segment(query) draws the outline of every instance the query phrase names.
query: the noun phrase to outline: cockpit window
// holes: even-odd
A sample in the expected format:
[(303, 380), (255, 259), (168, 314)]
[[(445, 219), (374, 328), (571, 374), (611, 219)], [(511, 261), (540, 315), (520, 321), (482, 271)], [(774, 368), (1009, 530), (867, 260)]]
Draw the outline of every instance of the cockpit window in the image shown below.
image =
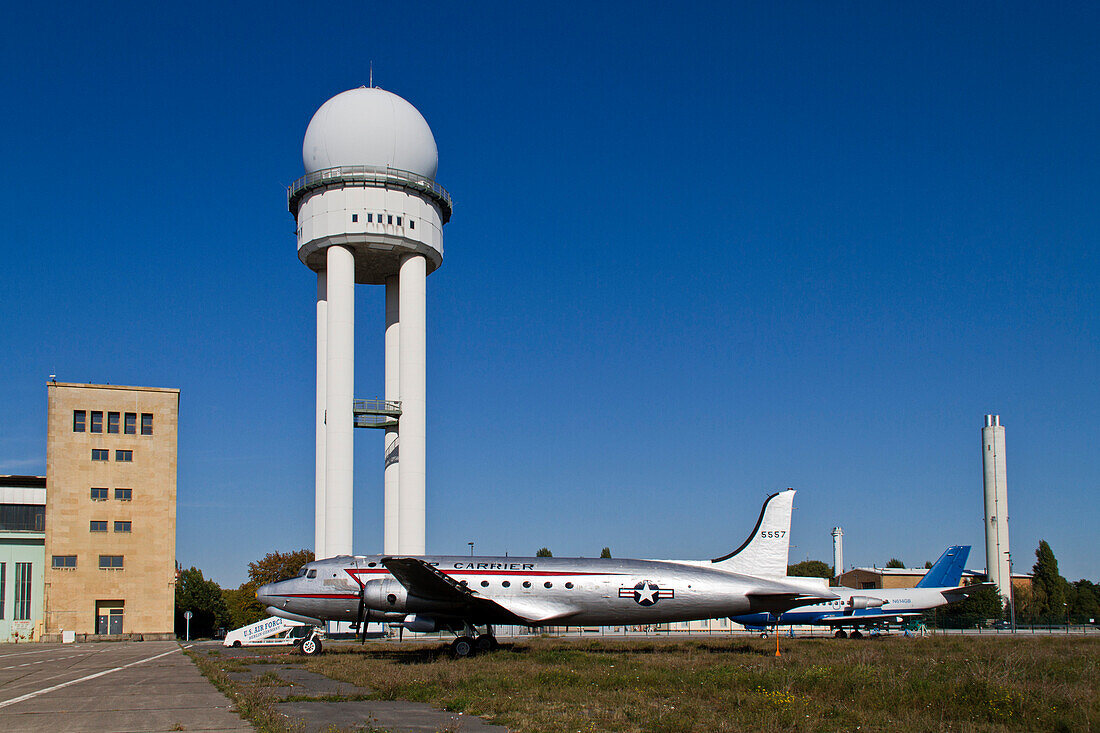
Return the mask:
[(307, 574), (307, 578), (311, 578), (311, 579), (316, 577), (316, 570), (314, 569), (310, 569)]
[(306, 575), (307, 571), (307, 567), (302, 567), (299, 572), (297, 577), (301, 577)]

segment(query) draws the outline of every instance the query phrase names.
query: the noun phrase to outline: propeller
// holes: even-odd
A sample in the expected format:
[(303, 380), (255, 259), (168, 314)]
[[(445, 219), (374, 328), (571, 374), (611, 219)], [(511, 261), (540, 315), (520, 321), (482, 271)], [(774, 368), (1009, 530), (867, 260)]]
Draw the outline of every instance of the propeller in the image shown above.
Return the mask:
[(365, 617), (366, 607), (365, 598), (366, 584), (361, 582), (361, 587), (359, 595), (359, 599), (357, 617), (358, 630), (360, 635), (360, 639), (361, 643), (365, 643), (367, 630)]

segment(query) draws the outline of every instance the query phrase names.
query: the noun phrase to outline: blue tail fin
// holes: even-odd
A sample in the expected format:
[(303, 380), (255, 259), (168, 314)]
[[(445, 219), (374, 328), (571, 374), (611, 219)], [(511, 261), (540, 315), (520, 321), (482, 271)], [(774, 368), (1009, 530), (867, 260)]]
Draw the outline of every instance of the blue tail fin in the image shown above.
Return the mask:
[(972, 546), (953, 546), (948, 548), (928, 571), (916, 587), (921, 588), (932, 588), (955, 587), (959, 585), (964, 566)]

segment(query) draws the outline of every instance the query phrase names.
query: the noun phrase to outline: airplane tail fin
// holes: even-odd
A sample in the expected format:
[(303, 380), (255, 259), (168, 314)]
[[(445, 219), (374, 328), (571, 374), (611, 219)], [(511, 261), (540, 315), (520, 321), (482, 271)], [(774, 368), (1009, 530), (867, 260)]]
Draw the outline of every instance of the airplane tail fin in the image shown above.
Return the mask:
[(795, 490), (788, 489), (769, 496), (765, 501), (755, 527), (746, 540), (736, 549), (724, 556), (710, 560), (714, 566), (725, 571), (768, 577), (785, 577), (787, 572), (791, 520)]
[(972, 546), (950, 546), (939, 558), (915, 587), (922, 588), (932, 588), (955, 587), (959, 585), (964, 566)]

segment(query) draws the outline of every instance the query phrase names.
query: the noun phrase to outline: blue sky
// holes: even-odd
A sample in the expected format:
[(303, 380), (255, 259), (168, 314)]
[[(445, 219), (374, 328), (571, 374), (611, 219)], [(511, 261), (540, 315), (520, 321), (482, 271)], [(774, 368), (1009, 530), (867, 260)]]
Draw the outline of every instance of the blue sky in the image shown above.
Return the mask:
[[(1012, 548), (1017, 568), (1030, 569), (1039, 539), (1048, 539), (1066, 577), (1100, 579), (1093, 537), (1098, 511), (1100, 148), (1098, 134), (1097, 6), (1090, 4), (941, 3), (579, 4), (265, 4), (58, 4), (10, 9), (1, 55), (8, 256), (0, 323), (0, 473), (44, 473), (47, 375), (63, 380), (181, 387), (177, 558), (230, 586), (244, 581), (248, 560), (312, 544), (314, 277), (298, 260), (283, 187), (302, 173), (301, 140), (311, 115), (328, 97), (369, 79), (416, 104), (432, 127), (440, 150), (439, 180), (456, 199), (442, 268), (429, 278), (428, 552), (526, 554), (548, 545), (556, 554), (702, 558), (727, 552), (747, 535), (767, 492), (797, 487), (792, 559), (831, 559), (831, 527), (844, 527), (847, 564), (924, 563), (953, 543), (974, 544), (970, 567), (984, 566), (980, 437), (983, 414), (998, 413), (1006, 426)], [(356, 434), (356, 551), (381, 550), (381, 434)], [(361, 285), (357, 293), (357, 395), (382, 395), (383, 291)]]

